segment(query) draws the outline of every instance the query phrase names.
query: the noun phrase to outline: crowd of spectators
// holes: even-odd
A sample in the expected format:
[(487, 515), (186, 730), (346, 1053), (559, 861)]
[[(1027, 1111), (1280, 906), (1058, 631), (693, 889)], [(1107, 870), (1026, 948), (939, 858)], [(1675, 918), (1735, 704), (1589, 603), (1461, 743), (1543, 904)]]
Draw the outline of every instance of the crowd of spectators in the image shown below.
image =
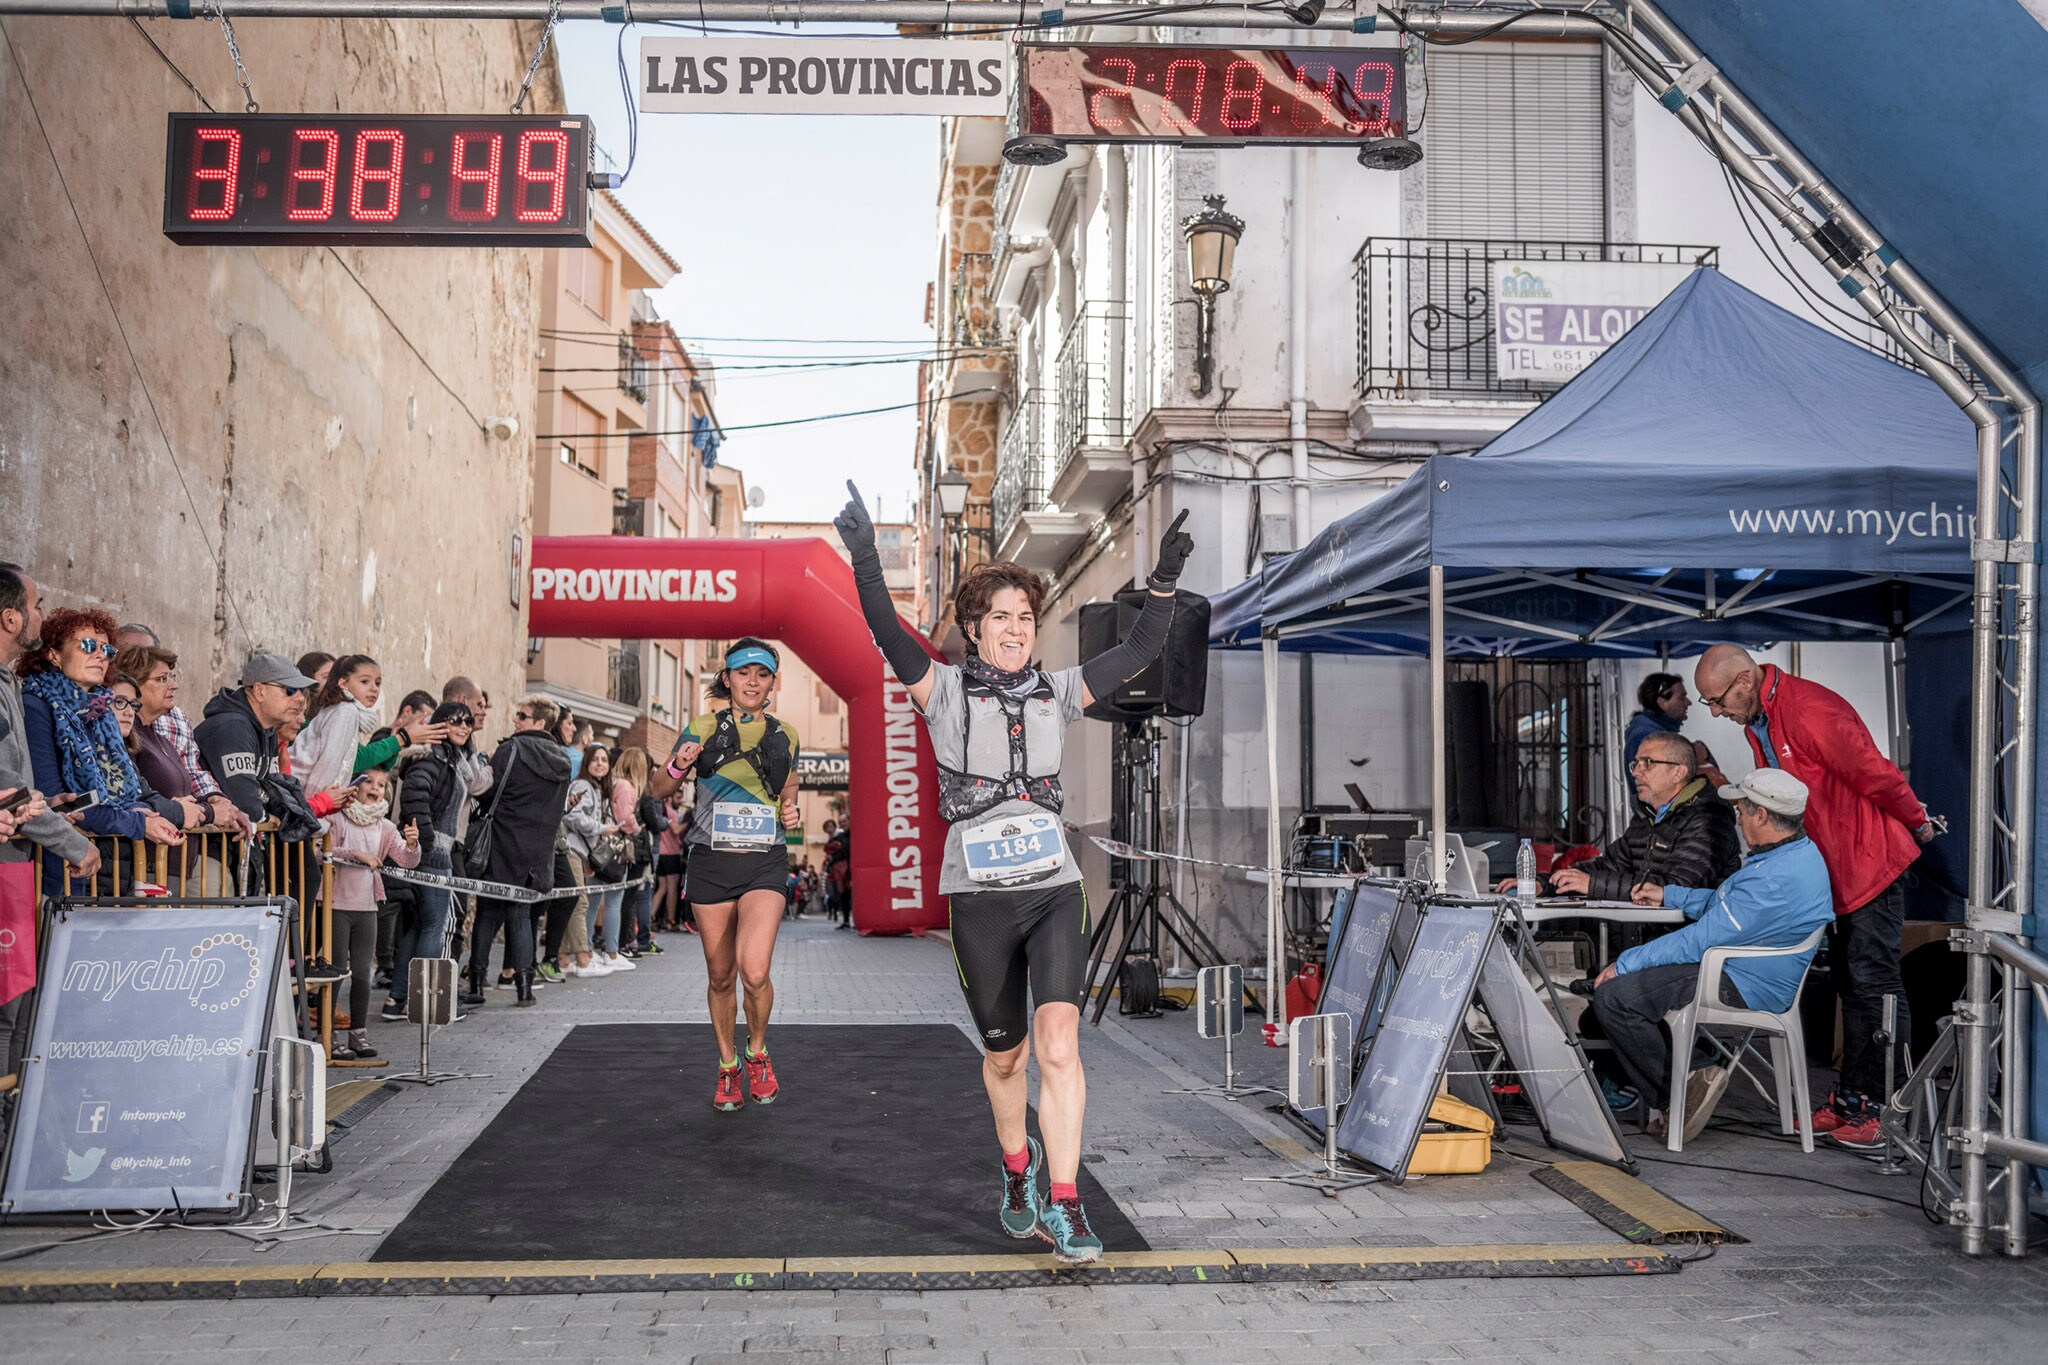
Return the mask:
[[(501, 986), (527, 1006), (546, 985), (631, 971), (641, 955), (663, 951), (654, 934), (689, 927), (681, 893), (688, 788), (663, 802), (648, 794), (649, 753), (637, 747), (615, 752), (548, 697), (522, 697), (501, 740), (491, 745), (490, 697), (468, 676), (405, 693), (384, 723), (384, 673), (366, 653), (249, 654), (232, 684), (204, 700), (196, 721), (180, 703), (179, 654), (143, 623), (120, 624), (99, 608), (44, 609), (37, 580), (23, 567), (0, 563), (0, 814), (0, 863), (40, 860), (43, 886), (105, 897), (154, 893), (157, 869), (181, 889), (209, 876), (217, 894), (278, 892), (315, 907), (322, 856), (330, 864), (328, 961), (307, 950), (307, 975), (336, 981), (333, 1058), (375, 1058), (369, 1020), (405, 1021), (414, 958), (468, 953), (458, 1006), (466, 1013)], [(16, 1071), (33, 1008), (27, 995), (0, 1007), (0, 1034)], [(432, 874), (541, 892), (536, 900), (469, 895)], [(501, 970), (491, 972), (494, 945), (502, 940)], [(266, 857), (280, 845), (308, 856)]]

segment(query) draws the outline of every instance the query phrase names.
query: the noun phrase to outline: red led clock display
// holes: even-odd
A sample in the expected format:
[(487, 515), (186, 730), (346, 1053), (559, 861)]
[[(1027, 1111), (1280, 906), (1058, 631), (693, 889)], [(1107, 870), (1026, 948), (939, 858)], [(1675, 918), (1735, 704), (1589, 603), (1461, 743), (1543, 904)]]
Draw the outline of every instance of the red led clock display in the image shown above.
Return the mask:
[(1026, 104), (1023, 132), (1077, 142), (1346, 143), (1405, 134), (1406, 102), (1399, 50), (1383, 48), (1238, 48), (1136, 45), (1027, 45), (1020, 48)]
[(579, 117), (409, 115), (396, 117), (172, 114), (169, 121), (164, 216), (165, 235), (183, 244), (588, 245), (590, 122)]

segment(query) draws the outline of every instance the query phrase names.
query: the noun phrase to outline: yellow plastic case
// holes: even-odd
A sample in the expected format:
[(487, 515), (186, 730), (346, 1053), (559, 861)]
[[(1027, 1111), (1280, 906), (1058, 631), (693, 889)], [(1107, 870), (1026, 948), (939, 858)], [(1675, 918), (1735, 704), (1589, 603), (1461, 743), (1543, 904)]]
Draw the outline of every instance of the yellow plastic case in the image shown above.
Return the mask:
[(1493, 1120), (1482, 1111), (1445, 1094), (1438, 1094), (1431, 1104), (1428, 1123), (1419, 1138), (1407, 1169), (1409, 1175), (1434, 1175), (1476, 1173), (1485, 1169), (1490, 1161)]

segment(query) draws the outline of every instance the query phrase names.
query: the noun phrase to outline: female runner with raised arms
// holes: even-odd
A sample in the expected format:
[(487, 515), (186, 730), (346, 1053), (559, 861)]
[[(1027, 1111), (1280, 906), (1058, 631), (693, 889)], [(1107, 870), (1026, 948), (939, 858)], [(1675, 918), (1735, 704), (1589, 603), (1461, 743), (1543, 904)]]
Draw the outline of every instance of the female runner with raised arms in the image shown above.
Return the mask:
[[(954, 612), (971, 649), (960, 666), (934, 663), (899, 619), (888, 594), (871, 519), (850, 481), (851, 499), (835, 522), (852, 562), (860, 603), (878, 647), (926, 721), (939, 769), (941, 815), (949, 822), (939, 890), (948, 897), (956, 959), (971, 1015), (984, 1043), (984, 1079), (1003, 1156), (1002, 1227), (1013, 1238), (1044, 1237), (1064, 1264), (1092, 1263), (1103, 1251), (1076, 1193), (1086, 1092), (1078, 1047), (1080, 1008), (1087, 994), (1088, 910), (1079, 867), (1062, 829), (1060, 771), (1065, 732), (1086, 707), (1144, 669), (1166, 644), (1177, 579), (1194, 544), (1177, 518), (1163, 538), (1146, 605), (1123, 643), (1075, 667), (1048, 673), (1031, 662), (1046, 583), (1037, 573), (1010, 562), (983, 563), (964, 574), (954, 592)], [(1041, 1076), (1039, 1113), (1045, 1148), (1026, 1136), (1027, 1056), (1035, 1048)], [(1049, 1193), (1040, 1198), (1039, 1167), (1049, 1169)]]
[[(726, 705), (689, 721), (666, 765), (650, 774), (649, 793), (658, 800), (668, 798), (694, 770), (696, 783), (694, 815), (685, 839), (691, 850), (684, 894), (695, 915), (707, 967), (709, 1011), (720, 1054), (713, 1106), (729, 1113), (744, 1108), (745, 1097), (764, 1105), (776, 1099), (780, 1086), (767, 1053), (767, 1031), (773, 1005), (772, 958), (783, 913), (788, 865), (784, 833), (798, 824), (796, 760), (800, 743), (795, 729), (765, 711), (779, 669), (779, 654), (768, 642), (747, 636), (731, 645), (709, 694)], [(734, 1045), (738, 1007), (735, 980), (744, 994), (748, 1031), (743, 1096), (741, 1059)]]

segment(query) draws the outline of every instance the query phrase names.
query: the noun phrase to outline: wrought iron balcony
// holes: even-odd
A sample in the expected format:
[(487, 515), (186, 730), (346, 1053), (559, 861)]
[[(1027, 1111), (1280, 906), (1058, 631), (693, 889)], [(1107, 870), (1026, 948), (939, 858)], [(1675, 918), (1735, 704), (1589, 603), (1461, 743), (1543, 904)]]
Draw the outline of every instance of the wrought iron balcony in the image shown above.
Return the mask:
[(1124, 407), (1125, 363), (1129, 317), (1129, 305), (1120, 301), (1091, 301), (1084, 303), (1061, 341), (1055, 366), (1056, 396), (1051, 462), (1055, 476), (1081, 447), (1122, 447), (1127, 437)]
[(636, 401), (645, 404), (648, 395), (649, 361), (639, 351), (630, 335), (622, 333), (618, 339), (618, 384), (620, 391)]
[(1043, 407), (1038, 392), (1027, 392), (1014, 411), (1000, 441), (996, 476), (992, 496), (995, 539), (1001, 545), (1022, 513), (1046, 507), (1049, 478), (1043, 435)]
[(1560, 386), (1555, 382), (1500, 378), (1497, 371), (1494, 341), (1494, 263), (1505, 260), (1680, 263), (1717, 268), (1718, 248), (1712, 246), (1520, 240), (1374, 237), (1367, 240), (1354, 258), (1357, 311), (1357, 390), (1364, 397), (1475, 397), (1539, 399)]

